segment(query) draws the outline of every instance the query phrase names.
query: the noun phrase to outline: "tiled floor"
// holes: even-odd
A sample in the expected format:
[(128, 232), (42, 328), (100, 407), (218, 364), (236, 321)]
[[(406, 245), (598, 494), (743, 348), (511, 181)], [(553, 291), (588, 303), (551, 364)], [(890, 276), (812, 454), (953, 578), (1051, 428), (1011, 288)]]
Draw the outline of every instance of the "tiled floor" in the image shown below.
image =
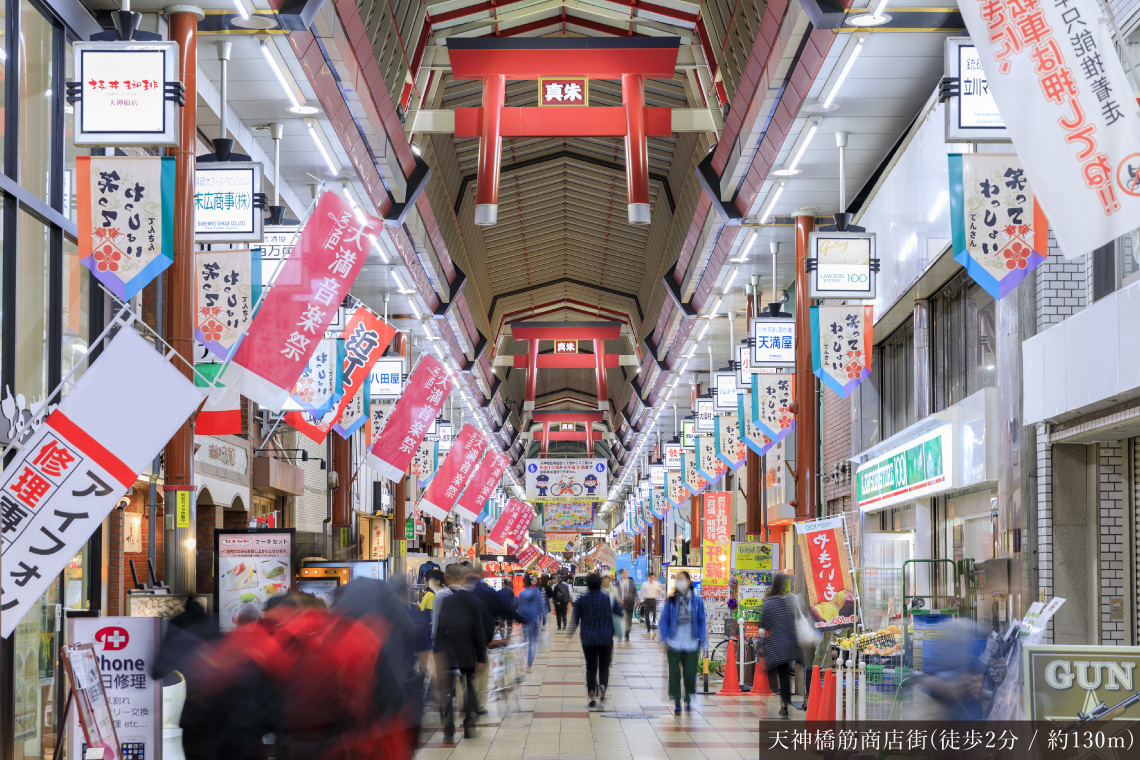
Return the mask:
[[(584, 660), (576, 634), (571, 640), (564, 631), (554, 631), (553, 619), (546, 628), (538, 657), (505, 713), (493, 701), (488, 714), (481, 717), (476, 737), (464, 740), (460, 726), (455, 743), (444, 744), (437, 713), (426, 715), (425, 743), (415, 756), (417, 760), (517, 760), (521, 758), (580, 760), (620, 758), (687, 760), (711, 758), (755, 758), (758, 754), (757, 721), (761, 718), (777, 718), (779, 705), (777, 697), (719, 697), (714, 694), (694, 696), (692, 712), (675, 717), (667, 693), (667, 669), (663, 647), (648, 637), (643, 626), (635, 629), (630, 643), (616, 642), (608, 692), (603, 709), (588, 711), (584, 675)], [(793, 709), (793, 719), (804, 715)]]

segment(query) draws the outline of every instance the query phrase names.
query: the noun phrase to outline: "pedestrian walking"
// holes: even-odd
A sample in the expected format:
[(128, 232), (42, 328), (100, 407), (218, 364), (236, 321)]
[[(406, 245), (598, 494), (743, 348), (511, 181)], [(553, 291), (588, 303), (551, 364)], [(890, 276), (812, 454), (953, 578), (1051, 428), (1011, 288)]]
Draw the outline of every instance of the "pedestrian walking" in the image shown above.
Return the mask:
[(544, 608), (544, 613), (542, 617), (542, 628), (545, 629), (546, 617), (551, 609), (552, 601), (552, 590), (549, 575), (542, 575), (539, 580), (537, 586), (542, 595)]
[(660, 620), (660, 636), (667, 649), (669, 697), (674, 700), (675, 714), (681, 714), (682, 685), (686, 712), (691, 710), (691, 696), (695, 691), (695, 685), (699, 651), (705, 644), (707, 637), (704, 603), (693, 591), (688, 571), (679, 571), (676, 576), (674, 593), (667, 598)]
[(538, 648), (540, 624), (544, 625), (547, 611), (546, 604), (542, 591), (538, 587), (534, 586), (532, 577), (528, 574), (524, 578), (524, 588), (518, 598), (518, 606), (519, 612), (527, 621), (524, 625), (524, 636), (528, 644), (527, 661), (527, 669), (531, 668)]
[(629, 575), (628, 570), (623, 568), (620, 572), (618, 586), (618, 593), (623, 611), (623, 619), (624, 638), (627, 643), (630, 639), (630, 635), (633, 623), (633, 614), (636, 603), (636, 587), (634, 581)]
[(621, 638), (623, 634), (623, 612), (621, 606), (621, 600), (616, 585), (613, 581), (612, 577), (608, 574), (601, 576), (602, 584), (602, 592), (609, 596), (613, 602), (617, 605), (618, 610), (612, 617), (613, 638)]
[(567, 623), (567, 611), (572, 599), (572, 592), (566, 576), (562, 576), (559, 581), (554, 587), (552, 593), (553, 600), (556, 617), (557, 629), (561, 630), (565, 628)]
[(788, 593), (788, 575), (777, 573), (763, 603), (759, 627), (763, 636), (764, 662), (767, 668), (775, 671), (778, 678), (781, 703), (780, 717), (788, 718), (788, 709), (791, 699), (791, 682), (795, 664), (804, 660), (796, 632), (797, 601), (794, 595)]
[(573, 612), (568, 634), (572, 636), (575, 630), (580, 627), (580, 638), (586, 665), (586, 680), (589, 708), (595, 708), (599, 700), (604, 701), (606, 694), (613, 651), (613, 618), (620, 613), (620, 605), (615, 598), (602, 591), (602, 579), (597, 573), (590, 573), (587, 577), (587, 592), (573, 603)]
[(458, 564), (447, 565), (445, 575), (452, 593), (441, 600), (437, 598), (437, 614), (434, 649), (445, 742), (453, 741), (455, 731), (455, 678), (457, 673), (465, 682), (464, 708), (464, 737), (474, 737), (478, 702), (475, 677), (477, 671), (486, 670), (487, 654), (487, 613), (478, 599), (463, 583), (468, 569)]
[(652, 633), (657, 627), (657, 615), (658, 601), (661, 594), (661, 586), (654, 574), (649, 574), (647, 581), (642, 585), (641, 590), (643, 601), (644, 614), (647, 632)]

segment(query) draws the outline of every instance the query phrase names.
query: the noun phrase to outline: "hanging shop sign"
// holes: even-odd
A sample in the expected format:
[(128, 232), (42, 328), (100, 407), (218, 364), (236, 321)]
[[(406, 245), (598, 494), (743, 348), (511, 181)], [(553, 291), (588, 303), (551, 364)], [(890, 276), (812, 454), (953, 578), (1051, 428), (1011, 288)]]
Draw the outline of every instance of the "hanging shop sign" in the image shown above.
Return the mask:
[(769, 449), (776, 443), (770, 438), (753, 422), (751, 410), (745, 411), (751, 404), (750, 398), (742, 394), (738, 401), (737, 426), (740, 435), (746, 446), (760, 456), (764, 456)]
[(486, 440), (471, 424), (466, 424), (461, 430), (452, 447), (440, 465), (439, 470), (425, 491), (418, 505), (419, 509), (436, 519), (445, 520), (474, 472), (488, 445)]
[(439, 442), (439, 447), (441, 456), (449, 452), (454, 442), (455, 436), (453, 423), (440, 421), (437, 425), (435, 434)]
[(79, 254), (83, 263), (102, 284), (121, 300), (129, 300), (172, 263), (175, 183), (174, 159), (170, 157), (96, 157), (78, 156), (77, 160), (77, 213)]
[(702, 558), (702, 580), (701, 595), (706, 599), (727, 600), (729, 595), (730, 541), (729, 524), (731, 517), (732, 494), (728, 492), (710, 492), (704, 494), (701, 544)]
[(780, 543), (744, 542), (733, 541), (732, 546), (732, 569), (740, 571), (769, 571), (780, 568), (779, 557)]
[(1003, 298), (1047, 257), (1049, 227), (1017, 154), (950, 154), (948, 158), (950, 182), (949, 193), (954, 260), (965, 267), (971, 278), (996, 299)]
[(407, 389), (393, 407), (376, 442), (370, 450), (369, 464), (374, 471), (393, 481), (401, 480), (411, 464), (412, 457), (423, 441), (431, 424), (438, 415), (453, 385), (442, 363), (426, 353), (420, 359), (408, 382)]
[(872, 511), (949, 489), (953, 482), (952, 425), (946, 424), (894, 450), (889, 451), (861, 465), (856, 473), (856, 501), (862, 511)]
[(326, 191), (320, 197), (310, 219), (281, 271), (287, 280), (275, 282), (252, 321), (224, 376), (227, 387), (272, 410), (282, 410), (292, 388), (331, 322), (356, 278), (371, 247), (370, 235), (378, 234), (383, 223), (372, 217), (357, 218), (357, 212), (346, 199), (334, 192)]
[(737, 403), (737, 397), (740, 392), (740, 387), (737, 383), (737, 376), (735, 372), (714, 372), (714, 408), (718, 411), (735, 411)]
[(358, 408), (355, 417), (358, 421), (357, 428), (367, 416), (362, 407), (370, 384), (370, 373), (374, 365), (387, 348), (396, 332), (394, 328), (369, 309), (363, 306), (355, 308), (347, 322), (343, 340), (338, 342), (342, 380), (342, 395), (337, 404), (338, 419), (344, 414), (350, 402), (354, 400)]
[(846, 398), (863, 380), (870, 376), (872, 354), (873, 312), (872, 305), (813, 305), (810, 310), (813, 368), (815, 375), (829, 388), (842, 398)]
[(686, 448), (680, 443), (668, 443), (664, 445), (664, 470), (680, 470), (681, 466), (681, 458)]
[[(94, 532), (154, 457), (206, 396), (132, 329), (122, 329), (31, 436), (0, 475), (0, 504), (3, 521), (1, 566), (3, 570), (0, 636), (8, 636)], [(124, 426), (127, 419), (146, 420), (146, 425)], [(130, 368), (131, 383), (123, 384), (124, 368)]]
[(556, 340), (554, 343), (554, 354), (578, 354), (578, 345), (576, 340)]
[(714, 399), (697, 399), (694, 412), (694, 430), (698, 433), (710, 433), (714, 431), (715, 427), (715, 414)]
[(844, 518), (839, 516), (819, 520), (795, 523), (795, 527), (800, 556), (808, 575), (807, 590), (808, 600), (816, 630), (830, 630), (853, 626), (857, 620), (855, 612), (856, 594), (851, 572), (851, 558)]
[(751, 367), (786, 368), (795, 368), (795, 320), (790, 318), (770, 317), (758, 317), (750, 320), (750, 337), (752, 341)]
[(690, 498), (690, 494), (685, 484), (684, 478), (678, 466), (678, 470), (668, 470), (666, 474), (666, 482), (665, 493), (667, 501), (674, 507), (678, 507), (685, 501)]
[(695, 421), (690, 419), (682, 422), (682, 433), (681, 438), (683, 448), (690, 449), (695, 446), (696, 431), (695, 426)]
[(682, 458), (682, 466), (681, 473), (684, 485), (688, 489), (692, 496), (698, 496), (708, 487), (708, 483), (697, 471), (695, 450), (693, 451), (686, 451)]
[(195, 323), (195, 339), (215, 357), (225, 360), (249, 323), (253, 309), (260, 294), (260, 283), (254, 280), (255, 259), (260, 256), (256, 251), (239, 249), (235, 250), (199, 251), (194, 254), (196, 278)]
[(546, 538), (547, 550), (553, 553), (563, 553), (575, 550), (580, 544), (580, 536), (576, 533), (547, 533)]
[[(160, 682), (153, 679), (151, 674), (157, 660), (160, 640), (160, 619), (147, 617), (69, 617), (67, 621), (69, 642), (91, 645), (95, 655), (101, 666), (102, 688), (108, 702), (123, 760), (141, 760), (157, 755), (157, 747), (162, 743), (162, 690)], [(85, 756), (81, 745), (87, 744), (78, 715), (79, 711), (69, 713), (69, 757), (81, 758)]]
[(608, 465), (604, 459), (526, 459), (525, 475), (527, 499), (532, 501), (551, 502), (578, 501), (605, 501), (608, 490)]
[[(282, 265), (289, 257), (302, 229), (299, 225), (264, 225), (260, 247), (262, 267), (261, 266), (262, 285), (267, 286), (273, 283)], [(289, 277), (296, 277), (299, 273), (294, 271), (289, 273)], [(289, 281), (282, 279), (283, 284)]]
[(266, 603), (272, 598), (288, 593), (293, 584), (294, 572), (291, 559), (295, 535), (295, 528), (242, 530), (215, 529), (214, 534), (217, 580), (214, 593), (214, 603), (219, 615), (219, 625), (223, 632), (235, 629), (239, 625), (257, 620), (264, 612)]
[(198, 163), (195, 168), (195, 191), (194, 201), (195, 241), (201, 243), (237, 243), (260, 242), (263, 234), (263, 213), (266, 203), (262, 190), (263, 164), (250, 162)]
[[(1140, 647), (1059, 645), (1027, 645), (1022, 648), (1024, 683), (1024, 700), (1026, 719), (1037, 721), (1075, 721), (1083, 714), (1088, 716), (1101, 702), (1110, 710), (1140, 689)], [(1126, 726), (1140, 716), (1140, 703), (1134, 703), (1110, 719), (1095, 723), (1105, 734), (1100, 737), (1105, 747), (1124, 746), (1116, 743), (1117, 738), (1127, 742), (1127, 737), (1113, 737), (1113, 726)]]
[(1116, 51), (1111, 25), (1095, 0), (1069, 0), (1063, 3), (1043, 3), (1033, 11), (1033, 44), (1010, 44), (1027, 34), (1018, 28), (1023, 14), (1017, 5), (1004, 1), (995, 6), (982, 0), (968, 0), (959, 7), (988, 77), (988, 81), (1030, 185), (1034, 188), (1062, 251), (1076, 257), (1132, 232), (1140, 215), (1140, 155), (1135, 136), (1140, 133), (1140, 108)]
[(539, 77), (538, 84), (539, 106), (588, 106), (589, 98), (588, 77)]
[(560, 532), (577, 531), (591, 531), (594, 523), (594, 502), (553, 502), (542, 504), (544, 530), (552, 530)]
[(318, 341), (317, 349), (312, 353), (295, 383), (290, 396), (290, 402), (318, 419), (332, 411), (334, 423), (338, 416), (336, 407), (343, 393), (343, 362), (338, 360), (339, 347), (336, 339), (326, 338)]
[(437, 441), (431, 440), (424, 440), (417, 449), (413, 457), (410, 467), (410, 472), (416, 479), (418, 487), (424, 488), (431, 480), (438, 468), (439, 454)]
[(178, 115), (175, 107), (183, 89), (177, 77), (178, 44), (174, 42), (77, 42), (72, 45), (75, 81), (67, 83), (69, 99), (76, 96), (73, 144), (77, 146), (172, 146), (178, 144)]
[(834, 232), (813, 232), (810, 236), (809, 248), (811, 255), (808, 260), (809, 272), (809, 294), (811, 298), (830, 299), (874, 299), (876, 295), (876, 273), (873, 266), (876, 239), (874, 233)]
[(736, 371), (737, 388), (743, 393), (747, 391), (751, 384), (751, 375), (756, 374), (776, 374), (778, 369), (770, 367), (753, 367), (751, 360), (751, 348), (746, 345), (737, 346)]
[(1002, 117), (988, 83), (979, 52), (971, 39), (967, 37), (951, 37), (946, 40), (945, 53), (945, 74), (951, 86), (949, 98), (946, 102), (946, 142), (971, 142), (1008, 141), (1009, 137)]
[(496, 487), (497, 487), (508, 464), (507, 460), (488, 446), (485, 454), (477, 469), (471, 478), (455, 507), (455, 511), (461, 516), (471, 520), (476, 520)]
[(714, 438), (716, 456), (734, 472), (744, 465), (747, 459), (747, 446), (740, 434), (739, 419), (735, 413), (735, 406), (734, 413), (717, 417)]
[(716, 484), (728, 470), (728, 465), (721, 461), (717, 454), (716, 440), (715, 435), (704, 435), (697, 438), (694, 453), (697, 472), (702, 478), (710, 484)]
[(752, 421), (759, 430), (774, 442), (779, 442), (791, 431), (795, 423), (795, 417), (791, 410), (794, 400), (794, 383), (791, 375), (779, 375), (763, 378), (754, 375), (752, 383)]
[[(656, 488), (662, 488), (665, 484), (665, 473), (666, 467), (663, 463), (649, 465), (649, 478), (651, 487)], [(678, 464), (679, 467), (679, 459)]]
[(371, 391), (372, 398), (398, 398), (403, 391), (403, 371), (404, 363), (402, 357), (383, 357), (376, 360), (370, 375)]

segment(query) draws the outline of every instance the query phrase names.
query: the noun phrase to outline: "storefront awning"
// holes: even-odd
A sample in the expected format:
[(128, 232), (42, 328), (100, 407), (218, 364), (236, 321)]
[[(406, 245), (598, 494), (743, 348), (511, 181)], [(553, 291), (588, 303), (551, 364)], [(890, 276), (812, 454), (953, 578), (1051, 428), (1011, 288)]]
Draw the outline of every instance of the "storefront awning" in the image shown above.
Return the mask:
[(201, 473), (195, 472), (193, 477), (199, 500), (204, 491), (208, 491), (209, 498), (214, 505), (229, 508), (248, 510), (250, 502), (250, 494), (248, 486)]

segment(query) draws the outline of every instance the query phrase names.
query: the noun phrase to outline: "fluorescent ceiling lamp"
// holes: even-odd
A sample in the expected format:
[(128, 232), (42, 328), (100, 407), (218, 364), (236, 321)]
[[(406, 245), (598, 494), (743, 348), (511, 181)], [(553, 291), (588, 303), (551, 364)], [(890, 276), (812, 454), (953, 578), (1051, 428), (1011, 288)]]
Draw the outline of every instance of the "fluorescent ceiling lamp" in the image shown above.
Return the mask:
[(233, 0), (236, 9), (240, 15), (243, 20), (248, 20), (250, 16), (243, 3), (242, 0)]
[(302, 105), (298, 100), (294, 91), (286, 79), (280, 66), (265, 40), (260, 40), (260, 47), (263, 55), (268, 62), (282, 88), (285, 92), (293, 108), (298, 108)]
[(863, 47), (864, 39), (858, 39), (854, 48), (840, 72), (823, 103), (824, 108), (830, 108), (841, 87), (848, 76)]
[(398, 270), (394, 269), (393, 268), (392, 273), (393, 277), (397, 285), (398, 292), (402, 294), (406, 292), (406, 289), (403, 281), (399, 274)]
[(719, 312), (723, 301), (723, 296), (719, 296), (711, 311), (709, 316), (712, 317), (716, 316)]
[(819, 121), (814, 121), (811, 125), (805, 137), (801, 142), (799, 147), (789, 167), (789, 171), (796, 171), (799, 163), (815, 135), (818, 129)]
[(410, 300), (411, 306), (417, 320), (423, 320), (423, 315), (418, 306), (414, 298)]
[(775, 189), (767, 207), (760, 220), (761, 225), (766, 224), (773, 211), (775, 206), (783, 192), (784, 186), (783, 182), (780, 182)]
[(686, 371), (689, 364), (690, 360), (689, 358), (686, 358), (681, 367), (678, 371), (682, 373)]
[(928, 222), (933, 223), (940, 215), (948, 202), (949, 198), (948, 192), (944, 187), (939, 193), (931, 207), (928, 216)]
[(698, 341), (703, 340), (705, 336), (706, 336), (711, 325), (712, 322), (706, 321), (700, 332), (697, 339)]
[(738, 257), (731, 260), (737, 262), (743, 262), (747, 260), (756, 240), (758, 233), (753, 231), (746, 244)]
[(881, 18), (883, 13), (883, 12), (889, 3), (889, 0), (880, 0), (874, 11), (873, 15), (877, 18)]
[(313, 123), (311, 122), (306, 125), (310, 135), (314, 143), (318, 149), (329, 171), (334, 175), (339, 173), (339, 167), (334, 161), (328, 150), (325, 146), (321, 137), (317, 132)]

